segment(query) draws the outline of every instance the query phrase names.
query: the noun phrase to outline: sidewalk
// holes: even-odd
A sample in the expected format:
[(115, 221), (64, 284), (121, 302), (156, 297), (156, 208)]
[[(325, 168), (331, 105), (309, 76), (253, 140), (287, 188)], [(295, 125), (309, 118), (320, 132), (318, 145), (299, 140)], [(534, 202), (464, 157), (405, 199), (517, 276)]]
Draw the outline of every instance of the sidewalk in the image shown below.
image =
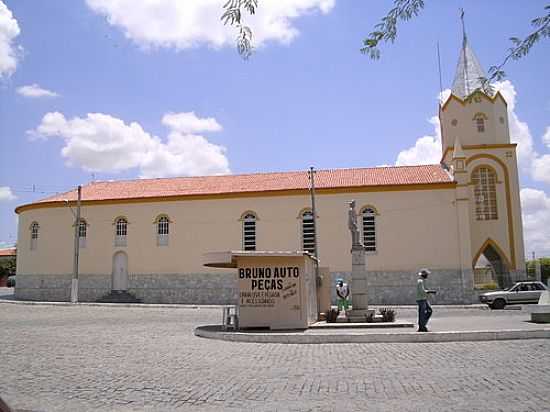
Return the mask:
[[(523, 339), (550, 339), (550, 324), (536, 324), (530, 322), (530, 315), (527, 310), (520, 308), (516, 310), (487, 311), (474, 308), (462, 308), (452, 309), (447, 307), (442, 311), (434, 305), (434, 314), (428, 325), (430, 333), (418, 333), (415, 328), (405, 327), (363, 328), (311, 328), (304, 331), (261, 331), (257, 330), (233, 332), (229, 331), (222, 331), (220, 325), (212, 325), (197, 327), (194, 332), (196, 336), (207, 338), (241, 342), (303, 344), (342, 343), (401, 343), (487, 341)], [(397, 322), (410, 322), (416, 325), (416, 314), (414, 310), (406, 308), (396, 307), (398, 311)]]

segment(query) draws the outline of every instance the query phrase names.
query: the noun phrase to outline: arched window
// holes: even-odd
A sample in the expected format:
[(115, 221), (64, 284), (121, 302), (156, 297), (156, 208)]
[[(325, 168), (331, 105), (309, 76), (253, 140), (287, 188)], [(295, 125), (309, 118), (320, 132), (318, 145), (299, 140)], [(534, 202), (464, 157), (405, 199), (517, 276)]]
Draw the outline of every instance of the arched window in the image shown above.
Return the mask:
[(115, 224), (115, 246), (126, 246), (127, 244), (127, 227), (128, 223), (126, 218), (122, 217), (116, 219)]
[(246, 213), (242, 219), (243, 231), (243, 237), (242, 235), (243, 243), (243, 249), (246, 251), (256, 251), (256, 216), (252, 213)]
[(472, 174), (472, 182), (474, 186), (475, 212), (477, 220), (498, 220), (496, 192), (496, 185), (497, 177), (495, 171), (489, 167), (483, 166), (474, 170)]
[(363, 241), (364, 247), (367, 252), (376, 252), (376, 210), (371, 207), (365, 207), (362, 211), (361, 215), (362, 219)]
[(39, 225), (37, 222), (33, 222), (30, 227), (31, 235), (30, 249), (34, 251), (37, 247), (38, 240), (39, 236)]
[(480, 113), (476, 113), (473, 119), (474, 120), (477, 131), (481, 133), (485, 131), (485, 121), (489, 118), (484, 113), (478, 112)]
[(315, 229), (312, 210), (307, 210), (301, 213), (302, 238), (302, 249), (312, 254), (315, 254)]
[(86, 219), (81, 219), (80, 221), (78, 233), (79, 235), (79, 247), (81, 248), (85, 248), (86, 246), (87, 228), (87, 224), (85, 220)]
[(485, 130), (485, 120), (482, 118), (477, 118), (476, 121), (477, 131), (480, 132), (484, 132)]
[(160, 216), (157, 220), (157, 245), (160, 246), (166, 246), (168, 245), (169, 233), (169, 226), (170, 222), (168, 216)]

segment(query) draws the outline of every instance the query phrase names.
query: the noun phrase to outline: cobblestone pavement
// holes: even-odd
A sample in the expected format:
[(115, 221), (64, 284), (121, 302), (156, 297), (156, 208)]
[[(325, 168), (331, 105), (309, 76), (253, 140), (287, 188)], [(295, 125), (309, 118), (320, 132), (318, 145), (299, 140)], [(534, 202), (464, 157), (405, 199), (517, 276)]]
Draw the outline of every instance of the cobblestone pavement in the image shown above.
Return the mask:
[(15, 409), (38, 411), (169, 411), (173, 410), (340, 411), (550, 411), (550, 340), (502, 341), (496, 342), (412, 344), (351, 344), (295, 345), (233, 343), (194, 337), (192, 331), (196, 325), (218, 323), (221, 316), (220, 309), (180, 309), (67, 306), (31, 306), (0, 303), (0, 393)]

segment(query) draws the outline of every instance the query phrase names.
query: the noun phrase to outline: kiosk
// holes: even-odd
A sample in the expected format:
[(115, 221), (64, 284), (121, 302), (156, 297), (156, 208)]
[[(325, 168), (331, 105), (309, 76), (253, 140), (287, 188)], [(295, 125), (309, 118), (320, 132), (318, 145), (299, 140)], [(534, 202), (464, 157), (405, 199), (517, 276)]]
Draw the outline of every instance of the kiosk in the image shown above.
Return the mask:
[(284, 251), (273, 252), (269, 251), (230, 251), (226, 252), (212, 252), (204, 255), (204, 266), (219, 268), (237, 268), (238, 299), (237, 306), (239, 328), (306, 329), (311, 324), (316, 322), (318, 317), (317, 290), (315, 275), (315, 259), (308, 252), (298, 251), (294, 252)]

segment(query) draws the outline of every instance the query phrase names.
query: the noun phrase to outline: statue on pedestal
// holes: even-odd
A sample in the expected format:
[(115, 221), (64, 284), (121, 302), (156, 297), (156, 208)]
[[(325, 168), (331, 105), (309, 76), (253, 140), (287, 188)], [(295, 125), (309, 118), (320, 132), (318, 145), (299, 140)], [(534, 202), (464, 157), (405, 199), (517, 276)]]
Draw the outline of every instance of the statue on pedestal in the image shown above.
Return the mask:
[(357, 215), (355, 209), (355, 204), (356, 206), (355, 200), (351, 200), (348, 204), (349, 205), (348, 214), (348, 226), (351, 233), (352, 241), (352, 247), (357, 245), (362, 246), (362, 243), (360, 239), (360, 234), (357, 219)]

